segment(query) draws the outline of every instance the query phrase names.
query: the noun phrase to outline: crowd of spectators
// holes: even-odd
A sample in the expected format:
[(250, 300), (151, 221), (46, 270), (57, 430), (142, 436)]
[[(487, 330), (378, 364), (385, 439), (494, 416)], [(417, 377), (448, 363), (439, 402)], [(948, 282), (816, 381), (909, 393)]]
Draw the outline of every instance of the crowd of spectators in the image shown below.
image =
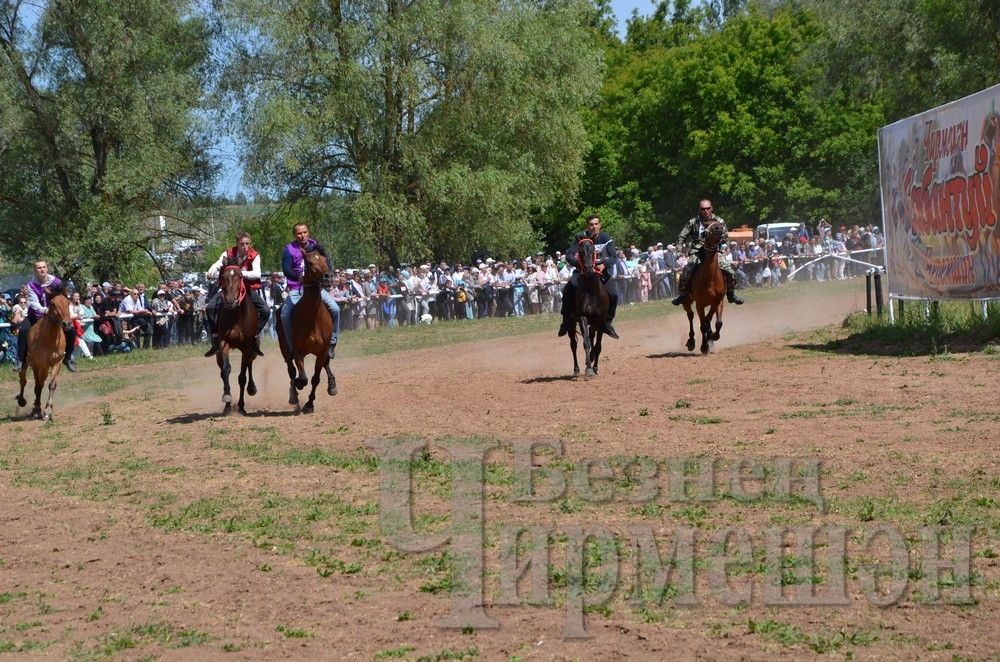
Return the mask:
[[(560, 251), (550, 254), (539, 253), (521, 260), (482, 259), (469, 264), (429, 263), (379, 269), (374, 263), (357, 269), (335, 267), (326, 285), (341, 306), (341, 330), (428, 323), (432, 321), (514, 316), (558, 312), (562, 287), (573, 271)], [(88, 284), (71, 295), (71, 314), (78, 327), (79, 352), (85, 357), (202, 342), (207, 288), (199, 285), (186, 286), (176, 279), (148, 289), (140, 282), (129, 288), (122, 283)], [(822, 221), (812, 233), (804, 225), (780, 238), (769, 238), (758, 241), (732, 241), (723, 248), (722, 259), (733, 261), (740, 287), (773, 287), (793, 276), (798, 280), (839, 280), (864, 274), (864, 265), (832, 257), (867, 251), (867, 255), (854, 255), (864, 262), (880, 264), (883, 239), (877, 226), (834, 227)], [(609, 286), (617, 289), (622, 305), (675, 297), (679, 274), (688, 261), (675, 245), (658, 243), (643, 251), (634, 245), (620, 251), (610, 270)], [(27, 313), (25, 286), (18, 295), (0, 297), (0, 321), (11, 324), (0, 326), (0, 359), (14, 351), (14, 330)], [(264, 297), (271, 310), (279, 308), (287, 291), (281, 273), (265, 274)], [(278, 314), (273, 313), (266, 333), (276, 339), (275, 323)]]

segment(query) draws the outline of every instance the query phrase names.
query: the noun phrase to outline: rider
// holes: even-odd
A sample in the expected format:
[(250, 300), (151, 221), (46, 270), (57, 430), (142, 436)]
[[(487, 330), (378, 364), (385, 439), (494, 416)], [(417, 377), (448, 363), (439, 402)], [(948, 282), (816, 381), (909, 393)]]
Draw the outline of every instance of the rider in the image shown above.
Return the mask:
[[(34, 276), (27, 284), (27, 304), (28, 310), (26, 318), (21, 322), (18, 333), (17, 371), (24, 366), (28, 351), (28, 333), (31, 327), (48, 312), (49, 297), (62, 288), (62, 283), (59, 278), (48, 273), (48, 267), (46, 261), (40, 260), (34, 263)], [(66, 346), (63, 363), (70, 372), (76, 372), (76, 367), (72, 355), (75, 348), (77, 333), (75, 327), (71, 325), (69, 329), (64, 329), (66, 340)]]
[[(702, 199), (699, 205), (699, 215), (691, 219), (686, 223), (679, 236), (678, 245), (682, 254), (686, 251), (688, 259), (687, 264), (681, 274), (678, 290), (679, 295), (670, 302), (674, 305), (681, 305), (689, 295), (692, 274), (699, 261), (699, 251), (703, 246), (704, 234), (710, 224), (714, 222), (722, 223), (724, 231), (720, 246), (728, 244), (728, 232), (725, 228), (725, 221), (713, 213), (713, 207), (711, 201), (707, 199)], [(729, 302), (740, 306), (745, 301), (734, 293), (736, 276), (732, 263), (728, 260), (719, 259), (719, 264), (723, 272), (727, 291), (726, 295)]]
[[(595, 214), (587, 217), (587, 231), (578, 233), (566, 254), (566, 259), (573, 272), (563, 290), (561, 309), (563, 320), (558, 333), (559, 336), (565, 336), (573, 326), (572, 313), (579, 276), (577, 265), (578, 244), (583, 239), (589, 239), (593, 241), (595, 249), (595, 267), (599, 264), (614, 265), (616, 253), (612, 238), (601, 230), (601, 219)], [(617, 340), (619, 337), (612, 324), (616, 311), (618, 300), (617, 288), (608, 288), (610, 303), (603, 333)], [(610, 270), (606, 267), (601, 274), (602, 282), (606, 285), (610, 277)]]
[[(251, 246), (251, 239), (249, 233), (241, 232), (237, 237), (237, 244), (224, 251), (219, 258), (209, 269), (206, 275), (210, 282), (218, 278), (221, 270), (228, 264), (236, 264), (240, 267), (251, 301), (257, 312), (258, 320), (254, 348), (258, 356), (263, 356), (260, 346), (260, 333), (269, 320), (270, 312), (261, 294), (262, 290), (260, 262), (260, 256)], [(220, 347), (217, 325), (217, 319), (222, 300), (222, 290), (219, 286), (205, 307), (206, 330), (210, 338), (211, 346), (204, 356), (209, 357), (217, 353)]]
[[(298, 223), (293, 226), (294, 241), (286, 245), (282, 259), (282, 268), (287, 281), (289, 293), (281, 309), (281, 320), (289, 351), (293, 350), (291, 327), (294, 307), (301, 298), (303, 286), (300, 281), (305, 272), (304, 252), (317, 251), (326, 259), (328, 272), (332, 272), (332, 263), (324, 248), (317, 242), (310, 238), (308, 227), (305, 223)], [(340, 310), (331, 293), (320, 286), (320, 296), (330, 313), (333, 325), (329, 349), (330, 359), (334, 358), (338, 337), (340, 322)]]

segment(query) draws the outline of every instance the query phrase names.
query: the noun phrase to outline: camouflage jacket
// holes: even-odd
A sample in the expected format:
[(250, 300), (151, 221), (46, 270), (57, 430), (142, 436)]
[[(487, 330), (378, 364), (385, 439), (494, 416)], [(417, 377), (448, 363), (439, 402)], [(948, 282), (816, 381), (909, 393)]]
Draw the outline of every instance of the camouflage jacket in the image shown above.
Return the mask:
[[(680, 233), (678, 240), (678, 249), (679, 253), (689, 255), (697, 253), (703, 245), (703, 237), (704, 231), (710, 223), (716, 221), (722, 223), (725, 229), (725, 221), (720, 217), (713, 214), (711, 218), (707, 224), (702, 225), (699, 215), (687, 221)], [(728, 230), (726, 230), (723, 235), (722, 241), (720, 245), (728, 244)]]

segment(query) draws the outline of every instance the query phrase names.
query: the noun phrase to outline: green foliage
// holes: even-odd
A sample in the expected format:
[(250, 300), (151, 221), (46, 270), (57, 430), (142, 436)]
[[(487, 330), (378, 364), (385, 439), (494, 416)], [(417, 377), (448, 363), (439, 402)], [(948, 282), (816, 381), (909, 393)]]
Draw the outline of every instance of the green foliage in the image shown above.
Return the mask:
[(634, 203), (626, 241), (646, 241), (676, 232), (685, 219), (694, 215), (697, 199), (706, 196), (715, 199), (717, 210), (732, 226), (782, 220), (808, 220), (821, 214), (856, 217), (863, 211), (871, 214), (876, 207), (859, 202), (855, 193), (874, 174), (875, 132), (883, 121), (878, 105), (841, 95), (818, 96), (815, 89), (827, 73), (807, 56), (811, 45), (822, 38), (822, 27), (812, 12), (785, 6), (768, 15), (756, 10), (734, 14), (717, 29), (706, 28), (712, 21), (679, 5), (671, 21), (666, 18), (663, 6), (648, 21), (632, 20), (629, 29), (629, 56), (605, 81), (601, 104), (588, 123), (595, 148), (588, 161), (583, 196), (594, 206), (613, 209), (625, 190), (630, 201), (650, 201), (654, 210)]
[(24, 3), (1, 0), (0, 5), (0, 165), (0, 250), (16, 261), (47, 257), (61, 275), (73, 275), (88, 267), (97, 275), (118, 274), (136, 268), (159, 229), (145, 219), (166, 201), (202, 192), (215, 174), (206, 157), (206, 140), (195, 113), (201, 102), (210, 41), (207, 25), (187, 0), (138, 0), (124, 4), (108, 0), (80, 3), (43, 3), (31, 6), (39, 15), (31, 17)]
[(530, 218), (541, 209), (573, 198), (587, 141), (579, 110), (593, 98), (601, 73), (598, 53), (590, 48), (590, 30), (601, 24), (601, 12), (581, 0), (561, 0), (544, 8), (532, 2), (459, 1), (450, 3), (428, 0), (406, 4), (393, 0), (383, 5), (348, 5), (297, 0), (277, 4), (260, 0), (235, 0), (225, 4), (223, 17), (233, 54), (224, 82), (247, 144), (248, 174), (254, 183), (280, 194), (326, 200), (342, 194), (347, 205), (336, 226), (373, 250), (379, 259), (398, 263), (428, 256), (465, 259), (474, 250), (523, 255), (540, 245)]

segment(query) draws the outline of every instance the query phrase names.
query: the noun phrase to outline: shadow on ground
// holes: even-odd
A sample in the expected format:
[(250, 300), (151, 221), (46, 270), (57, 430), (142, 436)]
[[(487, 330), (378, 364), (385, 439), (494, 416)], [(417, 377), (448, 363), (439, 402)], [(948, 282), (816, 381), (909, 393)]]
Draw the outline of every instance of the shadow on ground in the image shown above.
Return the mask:
[(253, 410), (249, 411), (245, 414), (238, 414), (235, 409), (228, 412), (214, 412), (192, 413), (186, 414), (169, 419), (164, 422), (174, 424), (188, 424), (206, 420), (215, 420), (233, 417), (255, 418), (262, 417), (268, 418), (277, 417), (287, 417), (299, 415), (297, 411), (291, 410), (274, 411), (268, 410)]

